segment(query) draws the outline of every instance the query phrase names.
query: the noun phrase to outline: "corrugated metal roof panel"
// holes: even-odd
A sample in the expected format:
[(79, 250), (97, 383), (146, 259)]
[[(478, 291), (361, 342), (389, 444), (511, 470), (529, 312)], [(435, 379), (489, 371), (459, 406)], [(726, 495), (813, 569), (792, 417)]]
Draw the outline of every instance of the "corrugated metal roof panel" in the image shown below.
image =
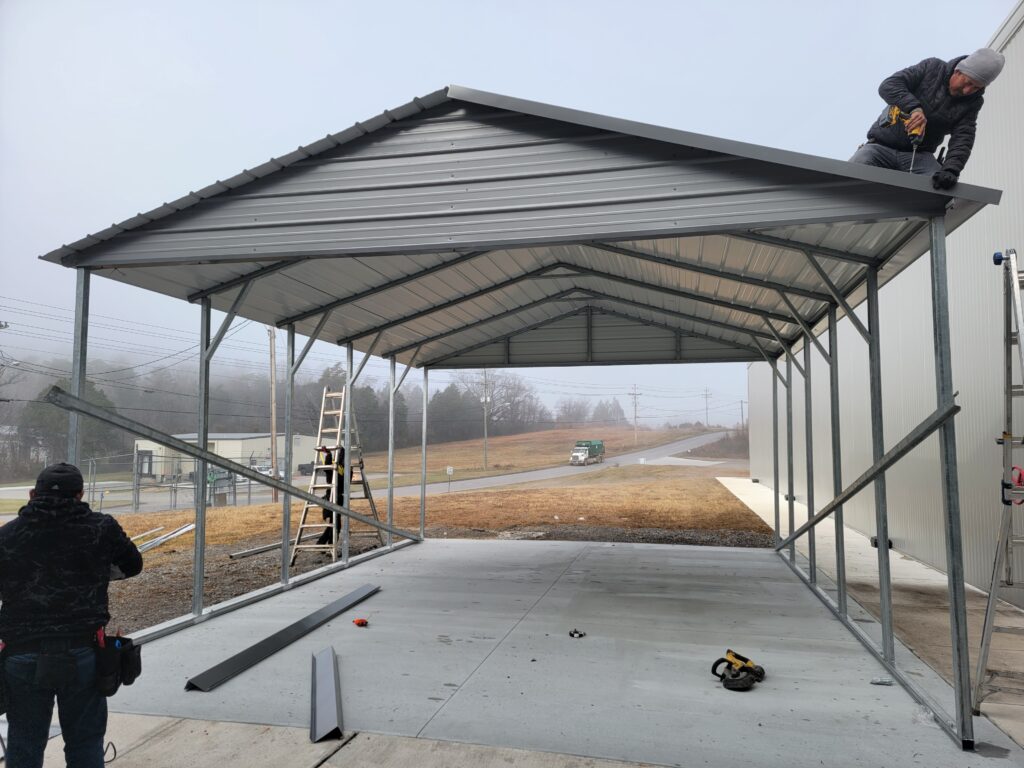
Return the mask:
[[(820, 319), (832, 297), (803, 252), (813, 250), (830, 279), (857, 300), (866, 265), (879, 264), (884, 283), (926, 250), (922, 219), (944, 213), (950, 230), (999, 194), (959, 184), (955, 200), (906, 174), (738, 143), (498, 96), (452, 86), (98, 233), (44, 257), (184, 299), (210, 294), (215, 308), (227, 310), (246, 275), (259, 276), (238, 314), (253, 320), (313, 332), (322, 312), (332, 310), (320, 336), (368, 349), (373, 339), (408, 363), (421, 343), (418, 365), (458, 353), (460, 364), (494, 355), (488, 340), (513, 335), (500, 354), (535, 343), (537, 353), (520, 353), (518, 360), (578, 359), (578, 338), (556, 336), (581, 320), (565, 313), (585, 309), (634, 317), (598, 325), (638, 334), (628, 344), (606, 339), (583, 356), (625, 360), (665, 358), (664, 340), (671, 339), (672, 355), (751, 359), (759, 339), (771, 355), (779, 351), (766, 322), (790, 341), (800, 335), (794, 311), (810, 323)], [(677, 331), (697, 334), (702, 341), (678, 350)]]

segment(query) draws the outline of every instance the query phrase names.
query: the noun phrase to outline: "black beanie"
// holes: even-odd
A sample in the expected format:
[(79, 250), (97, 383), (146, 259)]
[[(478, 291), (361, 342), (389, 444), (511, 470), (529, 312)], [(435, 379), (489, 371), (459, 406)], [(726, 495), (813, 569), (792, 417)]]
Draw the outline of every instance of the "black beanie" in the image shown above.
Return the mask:
[(39, 495), (73, 497), (83, 490), (84, 486), (83, 476), (76, 466), (66, 463), (59, 463), (47, 467), (38, 475), (35, 486), (35, 493)]

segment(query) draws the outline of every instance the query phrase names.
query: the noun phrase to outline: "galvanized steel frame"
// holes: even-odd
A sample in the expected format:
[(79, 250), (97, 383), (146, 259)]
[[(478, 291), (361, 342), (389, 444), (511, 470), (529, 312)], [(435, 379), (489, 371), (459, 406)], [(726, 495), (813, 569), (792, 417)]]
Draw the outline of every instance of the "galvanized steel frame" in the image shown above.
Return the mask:
[[(794, 317), (786, 318), (767, 307), (740, 306), (698, 293), (666, 288), (662, 292), (759, 317), (768, 328), (768, 334), (739, 323), (723, 323), (633, 300), (578, 288), (564, 294), (636, 306), (686, 322), (721, 328), (750, 339), (756, 350), (740, 342), (686, 330), (751, 353), (758, 351), (768, 360), (773, 372), (773, 473), (775, 490), (775, 536), (777, 550), (788, 549), (787, 563), (916, 698), (931, 707), (946, 730), (956, 737), (964, 748), (972, 746), (955, 429), (951, 418), (959, 408), (954, 404), (949, 349), (948, 285), (945, 271), (945, 220), (930, 212), (931, 219), (909, 230), (874, 257), (725, 226), (682, 226), (677, 233), (652, 230), (644, 235), (650, 239), (686, 235), (715, 234), (803, 253), (825, 291), (663, 256), (605, 240), (613, 236), (554, 239), (550, 244), (571, 243), (633, 258), (640, 261), (777, 292)], [(951, 721), (895, 667), (884, 470), (908, 450), (907, 443), (939, 430), (957, 714)], [(925, 227), (929, 227), (938, 411), (886, 455), (881, 417), (880, 327), (878, 318), (878, 270)], [(640, 138), (678, 143), (713, 152), (907, 188), (908, 195), (928, 192), (924, 179), (883, 177), (873, 170), (601, 117), (454, 87), (402, 108), (402, 118), (453, 98), (611, 131), (624, 131)], [(807, 394), (804, 396), (808, 452), (811, 446), (810, 345), (814, 343), (830, 367), (830, 410), (833, 430), (833, 486), (837, 497), (815, 513), (813, 508), (813, 461), (808, 457), (809, 521), (799, 528), (794, 524), (793, 368), (802, 371)], [(837, 310), (841, 309), (868, 343), (874, 467), (843, 492), (838, 437), (839, 436)], [(874, 482), (883, 647), (876, 648), (862, 631), (848, 620), (841, 511), (853, 487)], [(322, 255), (298, 255), (284, 259), (261, 253), (259, 259), (275, 260), (246, 274), (188, 294), (189, 301), (200, 301), (200, 387), (199, 386), (198, 431), (199, 454), (196, 457), (203, 470), (207, 462), (224, 466), (208, 453), (209, 364), (238, 307), (254, 281), (312, 258), (329, 258)], [(639, 280), (559, 262), (420, 310), (417, 313), (353, 332), (337, 340), (348, 347), (347, 383), (349, 390), (386, 330), (534, 277), (557, 277), (549, 274), (558, 268), (572, 270), (568, 278), (588, 274), (638, 287)], [(816, 565), (812, 548), (810, 576), (802, 573), (795, 560), (795, 540), (835, 513), (838, 601), (834, 604), (815, 582)], [(60, 250), (58, 259), (78, 268), (73, 379), (76, 395), (84, 394), (89, 307), (89, 259), (80, 252), (119, 233), (105, 232)], [(289, 379), (285, 405), (289, 406), (294, 374), (327, 318), (324, 317), (297, 360), (294, 346), (295, 323), (473, 259), (485, 251), (469, 251), (445, 262), (277, 321), (288, 329)], [(123, 232), (242, 185), (314, 153), (302, 148), (285, 162), (270, 161), (277, 166), (231, 179), (112, 229)], [(205, 555), (205, 471), (197, 471), (196, 554), (192, 623), (222, 610), (202, 607), (203, 559)], [(427, 435), (427, 369), (488, 344), (508, 340), (533, 328), (579, 312), (581, 309), (521, 328), (508, 334), (420, 364), (424, 370), (423, 446), (422, 446), (420, 536), (425, 528), (426, 435)], [(789, 536), (781, 537), (779, 487), (778, 385), (786, 386), (787, 495), (788, 496)], [(351, 498), (350, 397), (346, 399), (345, 505), (331, 509), (336, 514), (343, 513), (343, 567), (348, 565), (348, 515), (359, 518), (347, 508)], [(389, 403), (389, 520), (392, 519), (395, 355), (423, 345), (424, 339), (390, 353)], [(817, 261), (816, 255), (866, 267), (863, 273), (839, 288)], [(239, 297), (212, 340), (211, 331), (211, 297), (241, 285)], [(328, 137), (318, 152), (392, 123), (396, 117), (390, 114), (374, 120), (372, 128), (357, 127), (335, 137)], [(848, 300), (856, 286), (865, 290), (868, 304), (868, 326), (864, 327)], [(976, 203), (998, 202), (998, 192), (963, 186), (965, 198)], [(358, 370), (354, 370), (352, 341), (375, 335)], [(789, 297), (798, 297), (822, 304), (816, 319), (798, 312)], [(237, 602), (244, 605), (290, 586), (287, 567), (283, 565), (281, 585)], [(70, 416), (68, 457), (78, 459), (76, 413)], [(813, 332), (818, 323), (827, 316), (830, 348), (827, 353)], [(801, 332), (786, 340), (771, 321), (796, 322)], [(507, 315), (506, 312), (437, 337), (443, 338)], [(310, 495), (280, 483), (288, 506), (288, 495), (304, 498)], [(792, 349), (799, 339), (804, 339), (804, 362), (802, 367)], [(438, 248), (414, 247), (401, 252), (410, 255), (416, 253), (438, 253)], [(127, 268), (148, 265), (147, 258), (129, 259), (121, 266)], [(408, 537), (410, 543), (419, 538), (388, 525), (377, 527)], [(513, 247), (513, 243), (477, 243), (478, 248)], [(257, 482), (277, 487), (277, 478), (256, 477)], [(786, 355), (786, 377), (779, 371), (778, 357)], [(759, 339), (779, 345), (770, 355)], [(290, 437), (290, 407), (286, 407), (286, 436)], [(335, 254), (343, 258), (362, 255), (349, 250)], [(588, 304), (584, 309), (590, 318), (598, 309)], [(247, 261), (233, 255), (220, 261)], [(679, 356), (679, 329), (677, 329), (676, 356)], [(592, 335), (588, 333), (588, 350), (592, 350)], [(290, 472), (290, 450), (285, 451)]]
[[(937, 410), (886, 453), (884, 447), (881, 400), (880, 333), (877, 266), (866, 270), (868, 328), (854, 324), (868, 342), (873, 465), (848, 487), (842, 490), (840, 445), (838, 356), (836, 323), (838, 306), (846, 306), (848, 317), (855, 318), (840, 294), (829, 308), (830, 397), (834, 499), (814, 513), (812, 455), (808, 449), (808, 522), (793, 530), (791, 368), (796, 359), (787, 346), (787, 467), (790, 510), (790, 535), (776, 542), (775, 548), (793, 570), (919, 703), (929, 707), (940, 726), (966, 750), (974, 748), (973, 714), (968, 646), (954, 417), (960, 410), (953, 397), (944, 219), (937, 217), (930, 219), (930, 262)], [(950, 612), (954, 705), (953, 716), (897, 668), (893, 625), (885, 478), (885, 471), (934, 433), (938, 431)], [(874, 484), (879, 586), (879, 614), (882, 636), (880, 647), (849, 619), (842, 520), (842, 505), (869, 484)], [(817, 585), (813, 528), (833, 514), (836, 532), (836, 601)], [(808, 573), (799, 568), (794, 557), (795, 542), (808, 534)], [(773, 472), (778, 486), (777, 407), (773, 421)], [(804, 339), (805, 381), (810, 378), (810, 342)], [(810, 442), (810, 384), (806, 384), (806, 425)], [(777, 402), (777, 387), (773, 376), (773, 401)], [(812, 254), (806, 254), (813, 267), (818, 267)], [(776, 492), (776, 531), (778, 527), (778, 501)]]

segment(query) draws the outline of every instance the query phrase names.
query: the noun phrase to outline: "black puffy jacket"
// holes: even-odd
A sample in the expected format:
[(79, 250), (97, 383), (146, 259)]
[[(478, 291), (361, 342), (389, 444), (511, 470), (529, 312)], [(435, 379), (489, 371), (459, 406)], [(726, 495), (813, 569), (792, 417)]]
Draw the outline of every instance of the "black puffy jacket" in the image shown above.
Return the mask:
[(67, 498), (37, 496), (20, 510), (17, 518), (0, 528), (0, 636), (6, 642), (27, 640), (45, 636), (70, 635), (91, 632), (110, 621), (107, 593), (112, 564), (126, 576), (134, 576), (142, 570), (142, 557), (113, 516), (92, 511), (86, 503)]
[[(879, 94), (887, 105), (898, 105), (905, 114), (920, 107), (927, 118), (926, 130), (919, 151), (933, 152), (940, 146), (946, 135), (950, 137), (943, 167), (959, 174), (969, 158), (975, 141), (977, 117), (983, 103), (984, 89), (968, 97), (955, 98), (949, 92), (949, 81), (957, 64), (965, 57), (961, 56), (947, 62), (937, 58), (930, 58), (893, 74), (880, 83)], [(868, 139), (898, 150), (910, 151), (913, 147), (901, 121), (889, 126), (888, 107), (868, 132)]]

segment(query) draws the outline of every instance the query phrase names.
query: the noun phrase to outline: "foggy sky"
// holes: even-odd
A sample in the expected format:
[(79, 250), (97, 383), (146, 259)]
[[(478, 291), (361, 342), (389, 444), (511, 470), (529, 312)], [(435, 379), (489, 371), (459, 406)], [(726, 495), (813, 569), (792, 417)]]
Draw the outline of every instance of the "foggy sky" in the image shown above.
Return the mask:
[[(883, 76), (928, 56), (952, 57), (985, 45), (1015, 4), (1014, 0), (939, 1), (902, 8), (890, 2), (551, 2), (277, 2), (180, 0), (174, 3), (0, 0), (0, 322), (0, 351), (18, 360), (37, 352), (70, 354), (74, 271), (37, 261), (38, 255), (109, 225), (422, 95), (452, 83), (542, 102), (775, 147), (846, 159), (882, 106), (875, 89)], [(745, 364), (518, 370), (550, 403), (574, 394), (617, 399), (628, 413), (630, 386), (640, 385), (640, 414), (652, 423), (704, 418), (704, 388), (711, 390), (712, 421), (736, 423), (747, 386)], [(90, 359), (197, 366), (188, 349), (198, 337), (198, 308), (105, 279), (93, 279)], [(267, 331), (252, 322), (232, 336), (215, 359), (216, 372), (266, 369)], [(307, 364), (311, 372), (344, 358), (342, 349), (318, 342)], [(385, 361), (373, 360), (366, 370), (379, 381), (385, 377)], [(446, 384), (455, 374), (434, 372), (430, 388)], [(985, 185), (968, 164), (963, 180)], [(999, 98), (998, 81), (987, 98)]]

